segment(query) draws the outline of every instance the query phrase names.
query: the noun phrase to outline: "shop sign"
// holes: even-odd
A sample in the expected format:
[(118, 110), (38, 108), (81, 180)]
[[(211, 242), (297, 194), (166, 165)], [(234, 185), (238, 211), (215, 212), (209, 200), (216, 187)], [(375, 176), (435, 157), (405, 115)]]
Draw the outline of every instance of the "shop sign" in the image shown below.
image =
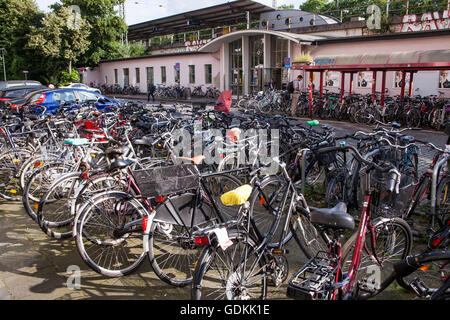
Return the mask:
[(190, 41), (186, 41), (184, 44), (185, 47), (187, 52), (197, 51), (202, 47), (208, 43), (212, 41), (212, 39), (206, 39), (202, 40), (198, 40)]
[(403, 16), (400, 32), (409, 32), (430, 31), (437, 30), (450, 29), (450, 10), (446, 10), (441, 13), (437, 12), (430, 12), (419, 15), (412, 14)]
[(288, 69), (291, 67), (291, 58), (285, 58), (284, 60), (285, 68)]

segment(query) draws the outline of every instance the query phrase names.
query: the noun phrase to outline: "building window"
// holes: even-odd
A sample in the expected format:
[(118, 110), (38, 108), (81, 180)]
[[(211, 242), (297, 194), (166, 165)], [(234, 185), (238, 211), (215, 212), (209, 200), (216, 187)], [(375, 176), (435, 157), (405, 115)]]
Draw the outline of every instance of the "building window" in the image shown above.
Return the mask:
[(180, 81), (180, 70), (175, 70), (175, 73), (174, 78), (176, 79), (174, 79), (176, 83), (179, 83)]
[(161, 83), (164, 84), (166, 83), (166, 68), (165, 66), (161, 66)]
[(114, 69), (114, 83), (117, 84), (118, 84), (118, 70), (116, 69)]
[(211, 84), (212, 82), (212, 65), (210, 64), (205, 64), (205, 84)]
[(153, 67), (147, 67), (147, 81), (149, 81), (154, 84), (154, 72)]
[(129, 86), (129, 70), (128, 68), (124, 68), (123, 70), (124, 82), (124, 86)]
[(195, 84), (195, 65), (191, 65), (187, 66), (189, 67), (189, 83), (191, 84)]
[(108, 79), (106, 75), (105, 76), (105, 84), (108, 84)]
[(136, 83), (139, 84), (140, 82), (140, 68), (135, 68), (136, 79)]

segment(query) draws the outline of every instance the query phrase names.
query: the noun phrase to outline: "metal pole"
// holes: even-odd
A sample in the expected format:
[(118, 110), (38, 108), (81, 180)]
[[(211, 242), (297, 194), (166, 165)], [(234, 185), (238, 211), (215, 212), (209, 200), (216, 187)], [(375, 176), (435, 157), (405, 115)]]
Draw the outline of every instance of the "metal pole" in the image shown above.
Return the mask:
[(4, 55), (5, 48), (0, 48), (0, 49), (2, 52), (3, 69), (4, 73), (4, 81), (7, 81), (6, 74), (5, 60)]
[(390, 4), (390, 0), (387, 0), (386, 9), (386, 14), (389, 18), (389, 12)]

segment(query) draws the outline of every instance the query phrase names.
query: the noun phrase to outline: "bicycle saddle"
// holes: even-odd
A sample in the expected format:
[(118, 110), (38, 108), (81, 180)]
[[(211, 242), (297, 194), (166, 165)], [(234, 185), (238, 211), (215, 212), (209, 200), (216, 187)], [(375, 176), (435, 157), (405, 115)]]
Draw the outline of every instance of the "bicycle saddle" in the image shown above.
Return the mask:
[(404, 143), (409, 144), (413, 143), (417, 140), (414, 139), (416, 138), (412, 136), (404, 136), (400, 138), (400, 141)]
[(252, 192), (252, 187), (249, 185), (244, 185), (242, 186), (237, 188), (224, 194), (220, 197), (222, 204), (228, 206), (237, 205), (241, 205), (245, 203), (250, 197)]
[(118, 147), (111, 147), (106, 150), (106, 155), (110, 158), (112, 158), (123, 155), (128, 153), (130, 149), (125, 145), (126, 146)]
[(129, 159), (125, 160), (119, 160), (121, 159), (117, 160), (112, 163), (111, 164), (108, 169), (108, 171), (111, 171), (123, 169), (133, 164), (134, 162), (134, 161)]
[(353, 217), (347, 213), (347, 208), (346, 203), (340, 202), (333, 208), (329, 209), (315, 208), (311, 208), (311, 221), (313, 224), (317, 224), (330, 227), (337, 229), (345, 229), (354, 230), (355, 224)]
[(151, 137), (145, 137), (141, 139), (137, 139), (134, 141), (132, 142), (136, 145), (143, 145), (152, 146), (154, 142), (154, 139)]

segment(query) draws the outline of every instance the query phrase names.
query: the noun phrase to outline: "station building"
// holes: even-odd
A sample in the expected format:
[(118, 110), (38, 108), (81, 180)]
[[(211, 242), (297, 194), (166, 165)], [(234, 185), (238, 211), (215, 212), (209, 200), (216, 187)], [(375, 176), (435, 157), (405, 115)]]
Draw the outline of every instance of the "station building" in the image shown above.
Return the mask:
[[(114, 84), (139, 86), (142, 92), (146, 92), (147, 79), (155, 84), (192, 86), (214, 86), (222, 90), (233, 90), (234, 95), (241, 95), (264, 90), (271, 78), (281, 90), (300, 73), (304, 76), (303, 87), (307, 88), (310, 81), (322, 92), (339, 92), (343, 95), (358, 93), (372, 93), (383, 92), (388, 95), (437, 95), (450, 98), (450, 9), (414, 15), (390, 16), (388, 24), (380, 26), (370, 12), (364, 17), (354, 17), (346, 23), (335, 17), (292, 9), (278, 10), (250, 0), (238, 0), (223, 4), (129, 26), (128, 41), (136, 41), (146, 45), (148, 49), (147, 56), (102, 61), (93, 69), (83, 70), (83, 81), (87, 84)], [(309, 57), (313, 58), (308, 62), (297, 62)]]

